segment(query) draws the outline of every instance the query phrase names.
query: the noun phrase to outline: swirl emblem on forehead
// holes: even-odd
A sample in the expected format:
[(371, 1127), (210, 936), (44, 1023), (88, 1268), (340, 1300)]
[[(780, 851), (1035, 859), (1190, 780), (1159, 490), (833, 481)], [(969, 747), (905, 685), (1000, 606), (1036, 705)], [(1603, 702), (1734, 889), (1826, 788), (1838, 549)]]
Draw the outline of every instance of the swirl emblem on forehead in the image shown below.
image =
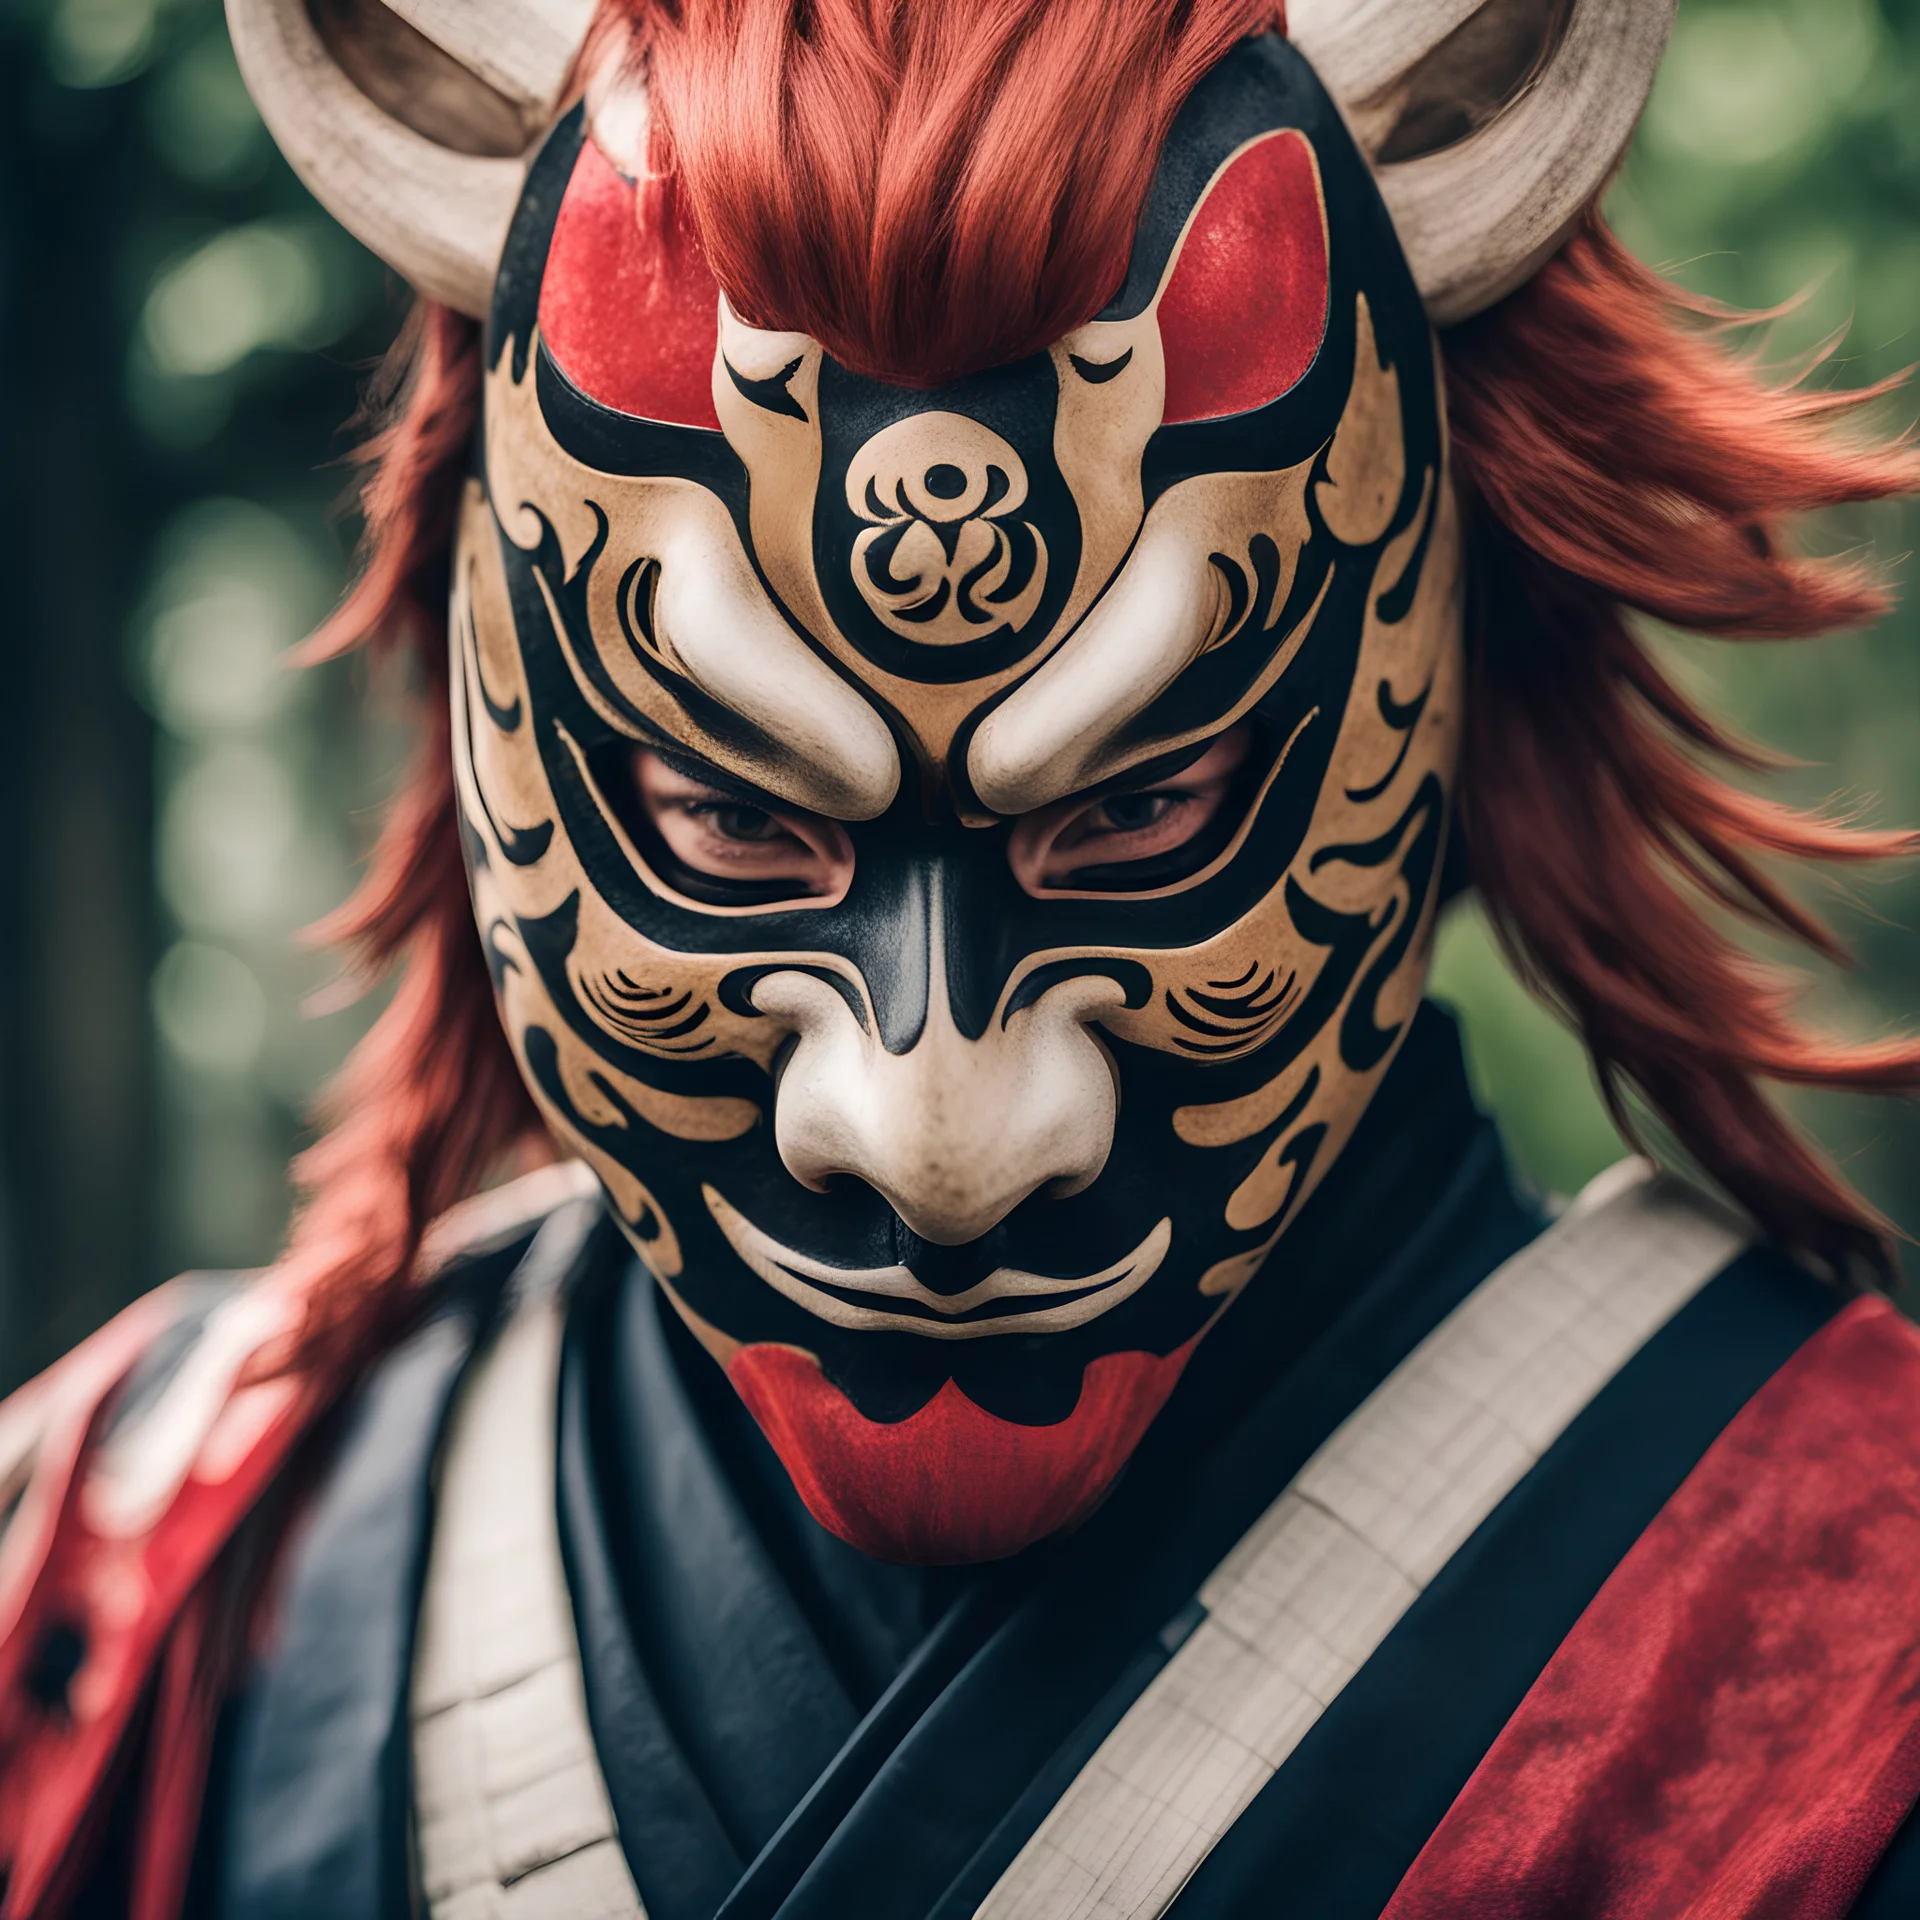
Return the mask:
[(903, 638), (934, 646), (954, 646), (1027, 625), (1043, 595), (1049, 561), (1045, 539), (1032, 521), (1020, 516), (1029, 494), (1026, 466), (1009, 441), (983, 423), (952, 412), (911, 415), (876, 433), (852, 458), (846, 476), (847, 505), (866, 526), (850, 552), (854, 585), (877, 619)]

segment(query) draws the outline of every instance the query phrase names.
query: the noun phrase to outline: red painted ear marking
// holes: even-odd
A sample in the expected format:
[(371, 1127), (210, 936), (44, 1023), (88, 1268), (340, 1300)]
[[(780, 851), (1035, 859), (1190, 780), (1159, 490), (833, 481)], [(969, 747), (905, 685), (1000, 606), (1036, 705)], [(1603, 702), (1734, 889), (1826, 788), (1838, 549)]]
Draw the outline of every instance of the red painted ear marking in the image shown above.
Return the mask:
[(1166, 363), (1165, 424), (1226, 417), (1267, 404), (1291, 388), (1309, 369), (1325, 335), (1330, 294), (1327, 231), (1319, 169), (1309, 140), (1295, 129), (1263, 136), (1240, 151), (1215, 177), (1189, 221), (1156, 308)]
[(620, 413), (663, 422), (719, 430), (710, 390), (718, 329), (719, 292), (692, 229), (677, 217), (666, 232), (644, 231), (636, 218), (635, 188), (590, 141), (583, 145), (558, 215), (541, 290), (538, 321), (543, 339), (556, 364), (586, 396)]

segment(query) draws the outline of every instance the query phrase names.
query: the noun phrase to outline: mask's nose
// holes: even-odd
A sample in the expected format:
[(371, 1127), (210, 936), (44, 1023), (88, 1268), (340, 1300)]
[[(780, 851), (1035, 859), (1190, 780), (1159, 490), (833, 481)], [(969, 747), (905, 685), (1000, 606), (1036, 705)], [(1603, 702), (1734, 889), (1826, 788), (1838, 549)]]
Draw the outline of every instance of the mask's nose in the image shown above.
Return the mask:
[(946, 963), (936, 902), (925, 1023), (911, 1048), (890, 1053), (877, 1032), (864, 1029), (839, 991), (820, 978), (795, 972), (766, 976), (753, 991), (755, 1006), (790, 1026), (798, 1038), (780, 1078), (775, 1107), (775, 1139), (784, 1163), (797, 1179), (818, 1190), (835, 1175), (853, 1175), (878, 1191), (914, 1233), (935, 1244), (958, 1245), (985, 1234), (1030, 1195), (1052, 1184), (1069, 1193), (1090, 1184), (1106, 1164), (1118, 1102), (1109, 1060), (1086, 1023), (1125, 997), (1116, 982), (1098, 975), (1064, 980), (1003, 1023), (995, 1018), (977, 1040), (965, 1037), (953, 1020), (946, 989)]

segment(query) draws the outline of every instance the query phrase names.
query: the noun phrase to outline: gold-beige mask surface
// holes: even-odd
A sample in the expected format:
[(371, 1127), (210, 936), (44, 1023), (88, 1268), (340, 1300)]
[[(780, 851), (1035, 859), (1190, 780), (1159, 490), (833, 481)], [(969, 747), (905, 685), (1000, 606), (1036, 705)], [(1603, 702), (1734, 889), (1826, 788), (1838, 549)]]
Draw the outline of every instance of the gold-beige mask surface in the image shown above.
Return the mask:
[[(1073, 1522), (1099, 1500), (1172, 1390), (1193, 1347), (1247, 1285), (1286, 1286), (1285, 1229), (1346, 1143), (1408, 1027), (1425, 975), (1461, 708), (1459, 545), (1429, 324), (1364, 163), (1304, 60), (1273, 38), (1246, 43), (1202, 82), (1175, 122), (1116, 298), (1049, 353), (923, 392), (862, 377), (804, 337), (752, 328), (730, 311), (685, 235), (655, 233), (576, 113), (534, 166), (499, 281), (488, 344), (484, 456), (467, 498), (454, 587), (455, 738), (476, 908), (515, 1053), (555, 1133), (596, 1167), (639, 1253), (745, 1399), (819, 1519), (866, 1551), (910, 1561), (992, 1558)], [(688, 823), (752, 851), (738, 874), (687, 856)]]

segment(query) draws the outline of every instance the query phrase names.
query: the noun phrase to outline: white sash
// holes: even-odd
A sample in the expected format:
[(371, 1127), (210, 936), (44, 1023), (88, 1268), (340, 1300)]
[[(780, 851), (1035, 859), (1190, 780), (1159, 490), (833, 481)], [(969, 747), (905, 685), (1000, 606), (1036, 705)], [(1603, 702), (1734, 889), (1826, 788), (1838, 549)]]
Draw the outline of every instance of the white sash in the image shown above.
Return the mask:
[(978, 1920), (1146, 1920), (1159, 1915), (1439, 1570), (1628, 1359), (1740, 1250), (1750, 1233), (1682, 1185), (1630, 1160), (1598, 1177), (1554, 1225), (1485, 1280), (1332, 1435), (1200, 1589), (1205, 1616), (1100, 1747), (979, 1909)]
[(563, 1314), (557, 1288), (599, 1213), (596, 1202), (563, 1207), (543, 1225), (515, 1280), (521, 1291), (491, 1348), (476, 1360), (460, 1392), (442, 1449), (435, 1517), (414, 1662), (411, 1709), (417, 1860), (432, 1920), (644, 1920), (644, 1911), (626, 1864), (587, 1718), (577, 1641), (562, 1567), (556, 1517), (556, 1394)]

